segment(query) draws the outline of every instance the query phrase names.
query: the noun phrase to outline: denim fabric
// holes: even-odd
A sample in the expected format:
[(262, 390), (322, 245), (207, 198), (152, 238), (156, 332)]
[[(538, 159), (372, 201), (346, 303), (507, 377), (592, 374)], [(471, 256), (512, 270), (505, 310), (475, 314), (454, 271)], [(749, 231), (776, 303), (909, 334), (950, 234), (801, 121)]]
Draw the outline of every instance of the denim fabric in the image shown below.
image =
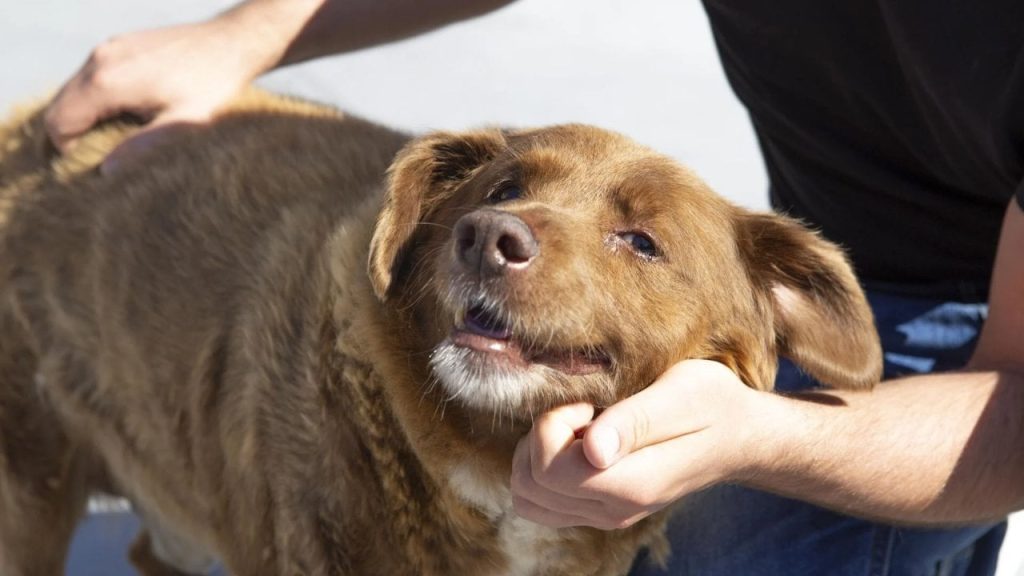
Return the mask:
[[(955, 529), (912, 529), (879, 524), (834, 513), (812, 505), (737, 486), (719, 486), (685, 498), (670, 522), (669, 535), (673, 552), (666, 571), (654, 567), (641, 555), (630, 574), (635, 576), (674, 575), (727, 576), (984, 576), (993, 574), (1006, 527), (1005, 522)], [(868, 292), (885, 353), (885, 377), (959, 368), (968, 360), (988, 309), (984, 304), (942, 301)], [(776, 388), (785, 391), (804, 390), (817, 385), (789, 362), (781, 363)]]

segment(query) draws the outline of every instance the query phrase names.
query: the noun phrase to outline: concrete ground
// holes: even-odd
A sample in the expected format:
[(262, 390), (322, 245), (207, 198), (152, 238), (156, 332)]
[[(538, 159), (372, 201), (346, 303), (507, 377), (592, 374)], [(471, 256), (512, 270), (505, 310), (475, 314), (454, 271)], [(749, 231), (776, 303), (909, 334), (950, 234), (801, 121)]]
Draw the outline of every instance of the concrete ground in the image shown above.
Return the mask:
[[(726, 85), (699, 2), (649, 0), (638, 10), (635, 3), (607, 0), (523, 1), (469, 25), (457, 25), (419, 39), (295, 67), (271, 75), (262, 81), (266, 86), (341, 106), (366, 117), (410, 130), (453, 129), (489, 124), (520, 126), (580, 121), (619, 130), (690, 165), (721, 193), (744, 205), (765, 208), (766, 178), (746, 116)], [(4, 55), (5, 73), (0, 83), (0, 111), (58, 87), (82, 62), (92, 46), (113, 34), (202, 18), (231, 4), (223, 0), (179, 0), (167, 3), (120, 0), (37, 0), (0, 3), (0, 54)], [(118, 576), (131, 573), (124, 562), (124, 548), (135, 529), (135, 521), (124, 512), (110, 511), (91, 515), (82, 526), (70, 557), (69, 576)], [(1024, 531), (1014, 519), (1001, 562), (999, 576), (1024, 575)]]

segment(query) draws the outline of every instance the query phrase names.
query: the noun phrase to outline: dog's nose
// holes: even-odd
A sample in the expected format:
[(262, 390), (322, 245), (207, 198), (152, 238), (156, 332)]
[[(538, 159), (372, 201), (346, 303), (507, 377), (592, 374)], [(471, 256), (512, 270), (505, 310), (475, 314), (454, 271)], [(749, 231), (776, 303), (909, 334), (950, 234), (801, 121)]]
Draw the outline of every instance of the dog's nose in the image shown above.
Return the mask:
[(456, 223), (454, 230), (455, 248), (459, 261), (470, 270), (478, 271), (482, 274), (501, 274), (512, 268), (524, 268), (541, 252), (538, 243), (528, 225), (518, 217), (510, 213), (493, 210), (477, 210), (460, 218)]

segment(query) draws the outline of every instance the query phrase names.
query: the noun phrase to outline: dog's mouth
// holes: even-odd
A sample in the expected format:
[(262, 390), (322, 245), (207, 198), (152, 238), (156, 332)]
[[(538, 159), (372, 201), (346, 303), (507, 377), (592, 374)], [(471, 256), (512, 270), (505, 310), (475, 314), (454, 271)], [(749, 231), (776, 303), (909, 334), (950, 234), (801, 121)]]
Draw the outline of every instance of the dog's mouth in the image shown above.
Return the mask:
[(516, 334), (511, 326), (481, 304), (476, 304), (468, 308), (461, 320), (453, 329), (450, 338), (451, 344), (481, 353), (511, 368), (526, 369), (535, 364), (540, 364), (570, 375), (583, 375), (606, 371), (611, 368), (611, 358), (599, 347), (568, 347), (562, 348), (530, 344)]

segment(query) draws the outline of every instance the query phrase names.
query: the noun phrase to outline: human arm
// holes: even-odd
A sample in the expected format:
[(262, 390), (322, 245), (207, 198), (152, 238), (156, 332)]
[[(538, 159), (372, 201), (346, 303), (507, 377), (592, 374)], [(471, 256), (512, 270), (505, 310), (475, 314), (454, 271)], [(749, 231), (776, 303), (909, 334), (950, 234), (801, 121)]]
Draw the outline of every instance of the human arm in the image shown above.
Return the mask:
[[(541, 417), (517, 450), (512, 481), (516, 510), (526, 517), (550, 525), (589, 525), (607, 529), (628, 525), (690, 492), (721, 482), (741, 483), (857, 515), (904, 523), (963, 523), (993, 519), (1024, 506), (1024, 334), (1024, 214), (1015, 202), (1006, 212), (993, 278), (989, 315), (971, 363), (965, 371), (910, 377), (884, 383), (870, 393), (830, 391), (825, 395), (783, 396), (750, 390), (722, 365), (705, 361), (686, 361), (675, 366), (648, 389), (606, 410), (591, 422), (590, 407), (578, 405), (563, 408)], [(574, 440), (570, 433), (587, 427), (583, 440)]]
[[(493, 10), (513, 0), (248, 0), (206, 21), (137, 32), (113, 38), (96, 47), (80, 70), (68, 80), (46, 111), (46, 126), (51, 139), (58, 148), (65, 151), (82, 134), (102, 119), (128, 113), (149, 122), (143, 135), (175, 123), (199, 123), (207, 121), (226, 102), (253, 79), (274, 68), (322, 56), (354, 50), (410, 36)], [(126, 144), (128, 149), (141, 141), (137, 137)]]
[[(778, 445), (779, 450), (797, 455), (792, 467), (768, 466), (765, 488), (857, 514), (899, 521), (931, 523), (960, 523), (995, 519), (1024, 506), (1024, 283), (1024, 211), (1012, 200), (1005, 213), (992, 281), (988, 316), (972, 359), (964, 372), (918, 376), (879, 386), (872, 394), (831, 393), (848, 405), (835, 408), (805, 403), (785, 404), (774, 417), (798, 423), (805, 431), (796, 431)], [(823, 442), (818, 446), (805, 446), (804, 442)], [(828, 458), (817, 462), (817, 453)]]

